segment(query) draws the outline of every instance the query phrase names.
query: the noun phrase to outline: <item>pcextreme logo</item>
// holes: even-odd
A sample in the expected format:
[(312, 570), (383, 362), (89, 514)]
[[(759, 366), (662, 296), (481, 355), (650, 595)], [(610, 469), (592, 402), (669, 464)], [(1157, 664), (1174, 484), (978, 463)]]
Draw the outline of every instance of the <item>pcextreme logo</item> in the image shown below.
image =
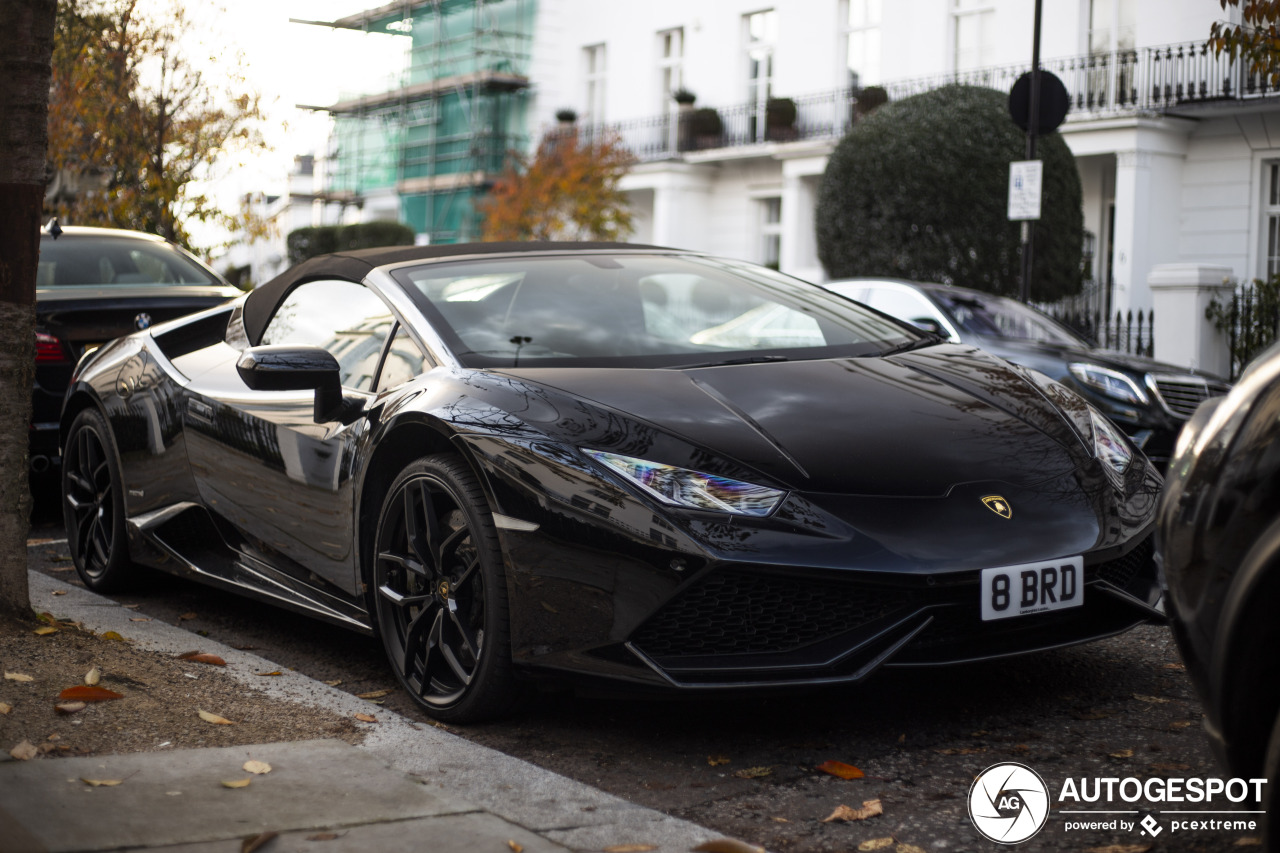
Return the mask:
[[(1249, 805), (1262, 801), (1266, 779), (1170, 778), (1067, 778), (1056, 798), (1062, 831), (1129, 832), (1152, 839), (1168, 829), (1171, 834), (1192, 833), (1252, 832), (1258, 829), (1265, 811), (1249, 810)], [(1018, 763), (1009, 762), (992, 765), (976, 777), (969, 791), (968, 808), (973, 825), (986, 839), (1003, 844), (1019, 844), (1040, 833), (1050, 816), (1052, 800), (1046, 782), (1035, 770)], [(1229, 804), (1235, 808), (1213, 808)]]

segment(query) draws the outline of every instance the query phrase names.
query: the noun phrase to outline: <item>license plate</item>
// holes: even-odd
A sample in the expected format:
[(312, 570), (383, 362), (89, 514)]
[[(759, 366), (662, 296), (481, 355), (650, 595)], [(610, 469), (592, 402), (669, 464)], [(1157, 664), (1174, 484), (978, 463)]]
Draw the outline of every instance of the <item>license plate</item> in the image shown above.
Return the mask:
[(981, 613), (983, 621), (994, 620), (1081, 606), (1083, 602), (1083, 557), (1076, 556), (1040, 562), (986, 569), (981, 571)]

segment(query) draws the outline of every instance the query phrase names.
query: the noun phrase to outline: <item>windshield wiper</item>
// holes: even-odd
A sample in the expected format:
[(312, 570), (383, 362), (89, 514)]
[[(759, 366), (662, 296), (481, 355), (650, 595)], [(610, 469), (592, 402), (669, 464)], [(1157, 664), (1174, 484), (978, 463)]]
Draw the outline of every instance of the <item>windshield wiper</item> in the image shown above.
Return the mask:
[(675, 370), (690, 369), (707, 367), (737, 365), (754, 363), (783, 362), (790, 360), (786, 355), (765, 355), (749, 356), (723, 360), (678, 365), (661, 368)]
[(879, 352), (868, 354), (880, 357), (884, 357), (893, 355), (936, 344), (944, 341), (945, 339), (939, 336), (933, 335), (917, 340), (911, 340)]

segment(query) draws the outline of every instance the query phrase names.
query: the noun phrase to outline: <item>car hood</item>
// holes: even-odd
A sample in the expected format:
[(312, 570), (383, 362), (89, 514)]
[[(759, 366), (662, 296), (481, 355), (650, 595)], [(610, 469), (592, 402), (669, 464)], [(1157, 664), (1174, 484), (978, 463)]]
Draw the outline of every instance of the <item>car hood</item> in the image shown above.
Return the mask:
[[(996, 481), (1025, 486), (1067, 473), (1092, 458), (1075, 429), (1015, 368), (968, 347), (937, 346), (891, 358), (848, 358), (683, 369), (525, 368), (502, 371), (507, 377), (542, 387), (537, 406), (524, 402), (521, 418), (552, 436), (574, 444), (730, 476), (755, 476), (807, 492), (897, 496), (942, 496), (961, 483)], [(726, 469), (720, 459), (732, 460), (748, 470)]]

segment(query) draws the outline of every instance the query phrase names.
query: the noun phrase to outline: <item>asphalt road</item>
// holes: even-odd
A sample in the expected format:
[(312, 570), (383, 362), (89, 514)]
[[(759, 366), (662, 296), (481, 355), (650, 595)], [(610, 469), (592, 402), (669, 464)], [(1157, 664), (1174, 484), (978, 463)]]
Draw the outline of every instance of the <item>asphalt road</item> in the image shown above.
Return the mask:
[[(1055, 801), (1043, 830), (1020, 849), (1087, 851), (1120, 844), (1105, 853), (1247, 849), (1259, 830), (1176, 830), (1173, 820), (1221, 819), (1225, 816), (1169, 814), (1170, 809), (1250, 808), (1219, 801), (1206, 805), (1116, 802), (1109, 808), (1137, 812), (1124, 815), (1063, 815), (1062, 810), (1108, 808), (1106, 803), (1072, 803), (1058, 799), (1066, 778), (1185, 778), (1219, 776), (1200, 726), (1201, 713), (1167, 628), (1151, 626), (1091, 645), (994, 663), (942, 669), (885, 671), (858, 688), (762, 698), (656, 700), (586, 692), (534, 692), (518, 714), (504, 721), (449, 729), (472, 740), (642, 804), (778, 851), (845, 851), (882, 837), (927, 850), (1001, 850), (976, 832), (966, 807), (973, 778), (992, 764), (1010, 761), (1027, 765), (1043, 776)], [(426, 720), (399, 691), (376, 641), (281, 610), (175, 578), (152, 574), (144, 592), (113, 596), (142, 613), (239, 647), (356, 694), (391, 688), (379, 703), (407, 717)], [(76, 579), (62, 542), (31, 545), (32, 566), (69, 582)], [(1139, 820), (1150, 810), (1158, 821), (1158, 837), (1140, 835), (1142, 828), (1067, 829), (1075, 821)], [(859, 821), (822, 821), (840, 805), (855, 807), (878, 798), (884, 814)], [(38, 513), (31, 541), (62, 539), (60, 524), (47, 510)], [(855, 765), (865, 777), (846, 781), (816, 767), (830, 760)]]

